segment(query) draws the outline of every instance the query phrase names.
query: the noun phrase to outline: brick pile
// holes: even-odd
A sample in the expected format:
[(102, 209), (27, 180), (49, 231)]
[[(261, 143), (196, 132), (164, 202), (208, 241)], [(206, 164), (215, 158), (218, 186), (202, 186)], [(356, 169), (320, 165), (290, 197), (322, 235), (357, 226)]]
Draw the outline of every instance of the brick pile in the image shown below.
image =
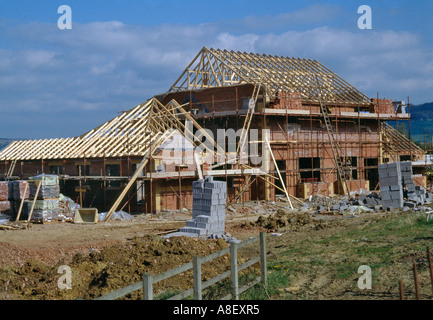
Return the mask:
[[(59, 214), (60, 210), (59, 205), (59, 183), (58, 176), (42, 174), (41, 175), (30, 177), (28, 181), (40, 181), (41, 185), (31, 218), (32, 221), (41, 222), (59, 221)], [(22, 218), (28, 217), (37, 189), (36, 183), (29, 183), (30, 195), (30, 200), (25, 200), (22, 211)]]
[(374, 113), (387, 114), (392, 114), (396, 112), (392, 103), (392, 100), (388, 99), (371, 99), (373, 104), (372, 105), (371, 109), (370, 107), (370, 112)]

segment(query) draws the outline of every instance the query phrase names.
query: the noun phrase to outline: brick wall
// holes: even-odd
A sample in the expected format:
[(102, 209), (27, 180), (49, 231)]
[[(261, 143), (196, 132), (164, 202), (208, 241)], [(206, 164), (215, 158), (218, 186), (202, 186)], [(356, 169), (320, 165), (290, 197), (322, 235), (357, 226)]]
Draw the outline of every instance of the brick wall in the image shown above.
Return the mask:
[(300, 95), (298, 92), (293, 92), (279, 91), (277, 95), (277, 97), (274, 101), (274, 108), (277, 109), (284, 109), (299, 110), (303, 109), (302, 102)]
[(370, 108), (370, 112), (374, 113), (391, 114), (395, 113), (394, 107), (392, 103), (392, 100), (388, 99), (373, 99), (375, 98), (371, 99), (372, 103), (372, 105)]

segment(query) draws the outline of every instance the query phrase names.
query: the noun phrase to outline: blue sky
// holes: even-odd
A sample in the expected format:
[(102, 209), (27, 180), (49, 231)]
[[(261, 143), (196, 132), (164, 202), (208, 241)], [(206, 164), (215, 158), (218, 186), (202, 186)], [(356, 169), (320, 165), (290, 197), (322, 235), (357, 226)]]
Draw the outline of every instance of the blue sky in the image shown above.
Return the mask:
[[(294, 57), (316, 59), (369, 96), (400, 100), (409, 98), (414, 105), (433, 101), (433, 1), (426, 0), (412, 1), (399, 0), (389, 1), (243, 1), (150, 1), (66, 0), (60, 1), (0, 0), (0, 137), (23, 138), (45, 138), (78, 136), (155, 95), (167, 91), (189, 62), (203, 46)], [(372, 8), (373, 26), (372, 30), (359, 30), (357, 8), (364, 3)], [(72, 30), (61, 30), (57, 28), (58, 7), (65, 4), (72, 8)]]

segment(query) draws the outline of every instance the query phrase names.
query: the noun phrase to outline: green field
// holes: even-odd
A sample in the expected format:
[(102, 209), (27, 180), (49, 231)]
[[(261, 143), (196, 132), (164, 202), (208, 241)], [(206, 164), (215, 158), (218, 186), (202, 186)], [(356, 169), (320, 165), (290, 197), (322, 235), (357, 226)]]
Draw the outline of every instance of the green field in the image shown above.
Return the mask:
[[(433, 295), (426, 250), (427, 246), (433, 247), (433, 220), (427, 221), (425, 213), (389, 213), (384, 216), (359, 218), (359, 224), (353, 223), (334, 232), (333, 227), (323, 233), (309, 236), (297, 241), (295, 236), (286, 240), (283, 234), (275, 244), (271, 239), (270, 246), (277, 246), (272, 251), (274, 256), (268, 260), (268, 287), (258, 286), (244, 294), (242, 299), (343, 299), (347, 300), (360, 299), (399, 299), (398, 281), (403, 280), (406, 299), (415, 299), (415, 289), (413, 277), (413, 262), (417, 263), (421, 292), (421, 299), (431, 299)], [(358, 279), (363, 275), (357, 272), (361, 265), (370, 266), (372, 273), (372, 288), (363, 290), (358, 289)]]

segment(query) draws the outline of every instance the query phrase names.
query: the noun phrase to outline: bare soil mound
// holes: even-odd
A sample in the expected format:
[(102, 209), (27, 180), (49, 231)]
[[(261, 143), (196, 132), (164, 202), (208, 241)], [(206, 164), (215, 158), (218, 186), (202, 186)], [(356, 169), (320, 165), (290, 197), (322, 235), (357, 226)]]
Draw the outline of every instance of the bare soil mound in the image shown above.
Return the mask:
[[(95, 250), (86, 255), (76, 254), (68, 265), (72, 271), (72, 289), (60, 290), (58, 286), (58, 280), (62, 274), (58, 274), (58, 267), (65, 263), (61, 260), (54, 266), (35, 260), (29, 260), (20, 267), (0, 267), (0, 290), (3, 298), (34, 299), (74, 299), (79, 298), (92, 299), (142, 280), (142, 274), (149, 272), (157, 274), (181, 265), (190, 262), (195, 255), (203, 256), (225, 248), (228, 244), (223, 240), (205, 240), (196, 238), (178, 237), (167, 239), (155, 236), (135, 237), (126, 244), (107, 247), (99, 251)], [(192, 272), (186, 272), (181, 275), (164, 281), (155, 286), (155, 291), (168, 289), (173, 291), (186, 289), (192, 286)], [(205, 280), (210, 278), (230, 268), (229, 258), (225, 256), (213, 261), (213, 264), (203, 265), (202, 271)], [(128, 299), (139, 299), (142, 293), (138, 291), (126, 297)]]

